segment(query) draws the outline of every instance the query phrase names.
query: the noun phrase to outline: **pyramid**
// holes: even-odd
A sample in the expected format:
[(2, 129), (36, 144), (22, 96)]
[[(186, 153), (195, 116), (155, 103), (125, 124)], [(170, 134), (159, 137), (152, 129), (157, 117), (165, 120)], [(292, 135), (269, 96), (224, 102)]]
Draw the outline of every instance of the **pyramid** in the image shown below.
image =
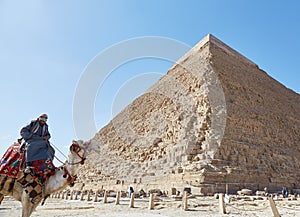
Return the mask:
[(163, 77), (141, 96), (135, 100), (122, 111), (107, 125), (96, 134), (93, 141), (99, 145), (100, 151), (92, 156), (86, 165), (86, 169), (79, 174), (80, 178), (88, 185), (103, 187), (118, 190), (127, 190), (129, 183), (145, 190), (156, 188), (168, 191), (172, 188), (179, 188), (190, 187), (193, 192), (211, 193), (228, 191), (233, 192), (242, 188), (257, 189), (261, 190), (266, 187), (271, 191), (278, 191), (284, 186), (291, 188), (300, 188), (300, 95), (287, 88), (272, 78), (254, 63), (213, 36), (209, 34), (174, 64)]

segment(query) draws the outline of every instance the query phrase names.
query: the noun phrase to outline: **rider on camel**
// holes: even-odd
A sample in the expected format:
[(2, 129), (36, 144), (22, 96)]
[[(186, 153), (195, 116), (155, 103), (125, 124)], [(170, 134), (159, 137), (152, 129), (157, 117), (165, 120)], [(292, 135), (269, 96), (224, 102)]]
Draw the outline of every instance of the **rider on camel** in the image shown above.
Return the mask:
[(27, 171), (28, 172), (31, 165), (31, 162), (41, 160), (53, 160), (55, 150), (51, 146), (49, 142), (50, 137), (51, 137), (49, 132), (47, 123), (46, 123), (48, 118), (47, 114), (42, 114), (35, 120), (31, 121), (31, 123), (26, 126), (22, 128), (20, 133), (24, 141), (22, 145), (23, 148), (25, 145), (26, 155), (26, 164), (27, 166), (25, 172)]

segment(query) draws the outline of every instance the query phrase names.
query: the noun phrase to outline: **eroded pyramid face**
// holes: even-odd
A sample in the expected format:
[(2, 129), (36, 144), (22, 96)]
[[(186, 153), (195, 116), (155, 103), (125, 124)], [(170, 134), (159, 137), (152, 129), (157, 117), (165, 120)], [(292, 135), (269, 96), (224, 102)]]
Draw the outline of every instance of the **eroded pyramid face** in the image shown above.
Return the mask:
[[(101, 161), (103, 168), (102, 172), (107, 169), (108, 174), (110, 171), (123, 177), (129, 175), (122, 172), (120, 168), (126, 168), (126, 171), (135, 176), (139, 174), (165, 174), (190, 161), (204, 162), (198, 165), (198, 171), (213, 158), (216, 151), (220, 145), (224, 132), (226, 121), (226, 106), (225, 97), (221, 86), (217, 76), (212, 69), (205, 53), (199, 56), (199, 48), (195, 47), (183, 57), (168, 71), (167, 75), (163, 77), (144, 94), (131, 103), (128, 107), (113, 119), (110, 124), (97, 134), (99, 141), (101, 141), (105, 150), (100, 153), (110, 153), (110, 156), (105, 160)], [(110, 166), (104, 168), (107, 163)]]
[[(105, 127), (96, 134), (94, 141), (99, 144), (100, 151), (89, 167), (100, 171), (103, 176), (112, 176), (116, 179), (131, 182), (133, 177), (142, 179), (141, 183), (150, 184), (162, 184), (167, 188), (171, 187), (170, 180), (180, 186), (186, 183), (191, 183), (200, 188), (208, 188), (217, 192), (224, 190), (224, 183), (232, 183), (231, 190), (239, 187), (239, 183), (245, 183), (256, 188), (268, 186), (273, 189), (284, 186), (298, 186), (300, 174), (296, 172), (300, 166), (297, 154), (300, 150), (299, 143), (300, 99), (298, 94), (286, 88), (257, 67), (258, 66), (212, 36), (208, 36), (185, 55), (175, 64), (171, 67), (167, 74), (163, 77), (144, 94), (134, 101)], [(177, 174), (186, 172), (184, 177)]]

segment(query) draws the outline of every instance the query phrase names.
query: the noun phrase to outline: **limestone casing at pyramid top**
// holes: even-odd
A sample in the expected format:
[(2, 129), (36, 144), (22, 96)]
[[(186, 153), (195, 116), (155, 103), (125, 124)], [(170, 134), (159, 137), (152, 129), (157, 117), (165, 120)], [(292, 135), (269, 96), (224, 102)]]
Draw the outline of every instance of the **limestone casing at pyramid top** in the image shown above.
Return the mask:
[(196, 52), (200, 50), (204, 47), (205, 47), (207, 43), (211, 43), (219, 47), (227, 53), (227, 54), (235, 56), (244, 61), (248, 63), (257, 67), (259, 66), (243, 55), (226, 44), (213, 35), (211, 34), (207, 34), (204, 38), (197, 43), (193, 48), (180, 58), (177, 62), (179, 63), (186, 59), (192, 52)]

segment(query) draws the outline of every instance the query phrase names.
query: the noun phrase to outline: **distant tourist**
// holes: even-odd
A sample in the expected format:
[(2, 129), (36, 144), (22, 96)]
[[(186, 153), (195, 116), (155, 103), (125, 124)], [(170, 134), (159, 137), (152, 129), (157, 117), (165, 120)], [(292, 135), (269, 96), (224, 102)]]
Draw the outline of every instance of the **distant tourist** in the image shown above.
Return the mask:
[(288, 194), (289, 194), (287, 189), (288, 188), (284, 187), (283, 186), (282, 191), (283, 198), (288, 198)]
[(268, 193), (268, 188), (266, 186), (264, 189), (264, 195), (267, 196), (268, 196), (269, 192)]
[(134, 190), (132, 186), (130, 186), (128, 192), (129, 192), (129, 196), (130, 198), (133, 192), (134, 194)]

